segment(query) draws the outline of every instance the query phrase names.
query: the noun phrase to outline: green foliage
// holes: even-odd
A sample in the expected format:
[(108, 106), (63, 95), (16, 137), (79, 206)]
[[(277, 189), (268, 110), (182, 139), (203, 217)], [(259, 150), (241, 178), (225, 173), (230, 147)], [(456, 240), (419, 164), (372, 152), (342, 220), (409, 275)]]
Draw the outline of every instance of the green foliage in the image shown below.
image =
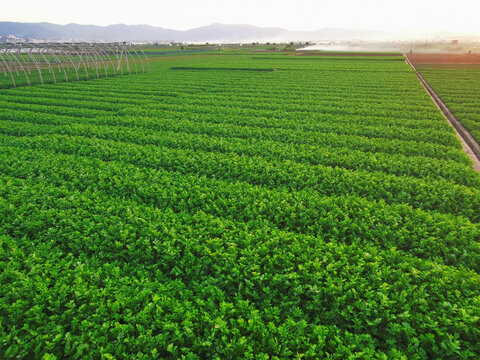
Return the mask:
[(477, 65), (458, 65), (450, 64), (441, 66), (429, 65), (424, 65), (419, 68), (420, 72), (462, 124), (479, 143), (480, 141), (480, 67)]
[[(349, 58), (322, 60), (276, 54), (264, 55), (204, 55), (151, 61), (151, 73), (93, 81), (0, 90), (0, 359), (15, 359), (477, 359), (480, 354), (480, 180), (454, 134), (406, 64), (397, 59)], [(262, 68), (280, 71), (249, 71)]]

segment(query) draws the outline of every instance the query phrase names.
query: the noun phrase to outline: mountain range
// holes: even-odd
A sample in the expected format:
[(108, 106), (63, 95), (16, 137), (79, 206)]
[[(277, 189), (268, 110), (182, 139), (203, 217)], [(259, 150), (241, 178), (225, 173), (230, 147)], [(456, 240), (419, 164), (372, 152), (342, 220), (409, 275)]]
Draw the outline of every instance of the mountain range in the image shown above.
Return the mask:
[(111, 41), (166, 41), (189, 42), (232, 42), (273, 41), (317, 41), (340, 40), (372, 40), (384, 36), (384, 32), (369, 30), (354, 30), (327, 28), (314, 31), (293, 31), (280, 28), (267, 28), (243, 24), (237, 25), (229, 25), (216, 23), (183, 31), (147, 25), (128, 25), (120, 24), (104, 26), (71, 24), (63, 25), (41, 22), (43, 23), (0, 22), (0, 36), (14, 35), (23, 38), (36, 38), (54, 40)]

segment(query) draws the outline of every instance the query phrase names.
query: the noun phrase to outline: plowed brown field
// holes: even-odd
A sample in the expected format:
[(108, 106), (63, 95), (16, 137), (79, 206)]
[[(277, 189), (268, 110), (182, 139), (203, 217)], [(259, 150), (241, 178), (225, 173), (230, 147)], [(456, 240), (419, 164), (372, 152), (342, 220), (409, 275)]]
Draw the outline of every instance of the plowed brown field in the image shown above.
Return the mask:
[(417, 64), (427, 63), (430, 64), (480, 64), (480, 54), (477, 53), (473, 54), (463, 54), (441, 53), (413, 53), (411, 54), (407, 54), (408, 58), (412, 63)]

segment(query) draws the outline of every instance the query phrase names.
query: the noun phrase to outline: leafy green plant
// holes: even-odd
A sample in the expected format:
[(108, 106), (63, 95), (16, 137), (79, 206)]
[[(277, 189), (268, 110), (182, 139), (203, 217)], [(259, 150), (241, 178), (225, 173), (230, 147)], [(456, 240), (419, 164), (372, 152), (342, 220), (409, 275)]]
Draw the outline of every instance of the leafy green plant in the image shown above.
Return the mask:
[[(480, 353), (480, 211), (480, 176), (473, 171), (461, 145), (408, 66), (397, 58), (333, 58), (328, 60), (273, 54), (266, 55), (236, 54), (151, 58), (150, 73), (89, 81), (0, 90), (0, 359), (59, 359), (477, 359)], [(278, 71), (248, 71), (259, 67)]]

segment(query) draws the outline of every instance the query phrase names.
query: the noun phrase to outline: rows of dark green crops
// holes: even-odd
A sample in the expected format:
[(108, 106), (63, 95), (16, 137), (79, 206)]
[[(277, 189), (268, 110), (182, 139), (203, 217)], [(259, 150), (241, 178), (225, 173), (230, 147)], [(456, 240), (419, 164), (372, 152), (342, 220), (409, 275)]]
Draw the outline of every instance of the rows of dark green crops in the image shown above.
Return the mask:
[(151, 73), (89, 81), (0, 90), (0, 358), (41, 359), (410, 359), (477, 359), (480, 353), (480, 177), (473, 169), (458, 140), (407, 64), (395, 60), (355, 59), (282, 61), (280, 56), (260, 60), (249, 55), (204, 55), (163, 58), (151, 64)]
[(432, 87), (458, 119), (479, 143), (480, 141), (480, 65), (457, 65), (451, 64), (442, 66), (434, 65), (423, 65), (418, 68), (420, 73)]

